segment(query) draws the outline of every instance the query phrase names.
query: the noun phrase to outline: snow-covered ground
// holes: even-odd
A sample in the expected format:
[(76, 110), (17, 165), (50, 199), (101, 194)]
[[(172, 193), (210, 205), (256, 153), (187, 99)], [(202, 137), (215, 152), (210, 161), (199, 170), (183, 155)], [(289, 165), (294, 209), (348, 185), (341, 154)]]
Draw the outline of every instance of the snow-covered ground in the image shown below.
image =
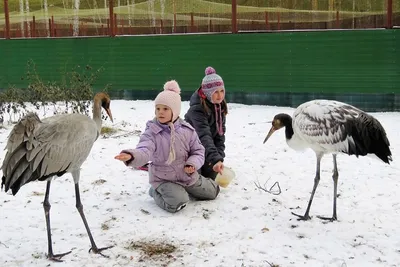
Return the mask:
[[(33, 182), (23, 186), (16, 196), (0, 191), (0, 266), (83, 266), (87, 267), (110, 266), (343, 266), (400, 266), (400, 231), (398, 225), (400, 221), (400, 165), (398, 160), (400, 140), (400, 113), (374, 113), (386, 129), (393, 154), (393, 161), (390, 166), (370, 157), (357, 158), (339, 154), (338, 221), (331, 223), (322, 222), (315, 215), (331, 216), (333, 192), (332, 171), (332, 156), (323, 157), (321, 179), (311, 210), (312, 221), (297, 221), (291, 212), (304, 213), (312, 188), (315, 171), (315, 156), (312, 151), (298, 152), (291, 150), (286, 144), (283, 130), (276, 132), (266, 144), (262, 143), (270, 127), (270, 122), (275, 114), (283, 112), (292, 114), (292, 108), (230, 104), (227, 120), (226, 149), (226, 165), (234, 169), (237, 178), (226, 188), (222, 188), (217, 200), (204, 202), (192, 202), (181, 212), (170, 214), (159, 208), (148, 194), (148, 183), (147, 172), (130, 169), (113, 158), (124, 148), (134, 148), (147, 120), (152, 119), (154, 112), (153, 101), (129, 101), (115, 100), (110, 104), (115, 121), (112, 125), (108, 120), (104, 125), (119, 129), (118, 133), (97, 140), (89, 157), (82, 167), (81, 178), (81, 196), (87, 218), (98, 247), (115, 245), (104, 252), (109, 258), (87, 252), (91, 246), (83, 224), (75, 206), (74, 184), (70, 174), (55, 179), (52, 184), (50, 199), (51, 205), (51, 221), (55, 254), (72, 250), (72, 253), (64, 257), (62, 263), (47, 261), (47, 237), (42, 203), (45, 190), (45, 182)], [(140, 246), (168, 244), (175, 250), (158, 255), (146, 255)], [(281, 195), (273, 195), (258, 189), (255, 185), (256, 180), (270, 188), (277, 181), (282, 189)], [(3, 149), (12, 125), (0, 130), (0, 142)], [(186, 112), (189, 102), (183, 102), (182, 115)], [(5, 153), (2, 149), (0, 157), (2, 162)]]

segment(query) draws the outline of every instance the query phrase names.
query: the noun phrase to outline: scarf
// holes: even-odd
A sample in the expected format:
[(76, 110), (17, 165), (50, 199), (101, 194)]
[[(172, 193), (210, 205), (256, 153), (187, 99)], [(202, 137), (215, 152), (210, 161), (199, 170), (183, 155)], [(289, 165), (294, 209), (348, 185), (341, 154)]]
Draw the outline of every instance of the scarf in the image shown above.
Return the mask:
[(170, 142), (170, 149), (168, 159), (166, 163), (169, 165), (176, 159), (176, 155), (174, 147), (175, 141), (175, 131), (174, 124), (171, 122), (169, 122), (168, 125), (170, 128), (171, 133)]

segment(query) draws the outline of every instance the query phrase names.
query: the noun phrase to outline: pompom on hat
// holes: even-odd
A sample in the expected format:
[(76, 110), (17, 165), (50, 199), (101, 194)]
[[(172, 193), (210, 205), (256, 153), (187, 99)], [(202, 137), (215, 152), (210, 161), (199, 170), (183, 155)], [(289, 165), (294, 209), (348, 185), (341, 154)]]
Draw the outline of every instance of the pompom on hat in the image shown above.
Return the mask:
[(218, 75), (213, 67), (210, 66), (205, 69), (205, 76), (202, 81), (201, 87), (204, 94), (211, 103), (212, 101), (212, 96), (215, 91), (219, 88), (223, 88), (225, 90), (223, 79)]
[(156, 98), (155, 99), (155, 105), (156, 105), (160, 104), (165, 105), (171, 108), (173, 116), (172, 117), (172, 122), (173, 122), (179, 117), (181, 110), (181, 98), (180, 94), (181, 90), (178, 83), (174, 80), (170, 80), (164, 84), (164, 90), (158, 94)]

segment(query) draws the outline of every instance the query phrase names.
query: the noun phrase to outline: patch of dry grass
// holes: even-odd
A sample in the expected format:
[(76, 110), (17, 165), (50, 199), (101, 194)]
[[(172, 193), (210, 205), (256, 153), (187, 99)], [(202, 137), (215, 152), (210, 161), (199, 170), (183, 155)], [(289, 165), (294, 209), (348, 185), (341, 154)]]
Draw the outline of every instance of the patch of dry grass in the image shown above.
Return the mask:
[(176, 251), (177, 247), (172, 244), (162, 242), (158, 243), (155, 241), (145, 242), (147, 241), (140, 241), (136, 242), (132, 241), (127, 248), (127, 249), (132, 250), (140, 249), (145, 255), (151, 257), (159, 255), (167, 255), (172, 253)]
[(94, 185), (101, 185), (105, 183), (106, 181), (107, 183), (107, 181), (103, 179), (99, 179), (91, 183)]
[(42, 192), (33, 191), (32, 194), (34, 196), (44, 196), (44, 193)]
[(113, 221), (115, 221), (118, 219), (114, 216), (111, 217), (111, 218), (107, 220), (103, 223), (101, 225), (101, 229), (104, 231), (109, 230), (111, 226), (110, 227), (110, 223)]
[(101, 129), (101, 130), (100, 134), (103, 135), (110, 135), (114, 134), (118, 132), (118, 129), (110, 127), (104, 126)]
[(176, 260), (176, 257), (172, 254), (177, 251), (177, 247), (174, 245), (166, 242), (153, 240), (154, 241), (133, 241), (128, 244), (125, 248), (129, 250), (141, 250), (141, 255), (138, 262), (150, 261), (154, 262), (155, 261), (160, 263), (160, 266), (168, 266), (172, 262)]

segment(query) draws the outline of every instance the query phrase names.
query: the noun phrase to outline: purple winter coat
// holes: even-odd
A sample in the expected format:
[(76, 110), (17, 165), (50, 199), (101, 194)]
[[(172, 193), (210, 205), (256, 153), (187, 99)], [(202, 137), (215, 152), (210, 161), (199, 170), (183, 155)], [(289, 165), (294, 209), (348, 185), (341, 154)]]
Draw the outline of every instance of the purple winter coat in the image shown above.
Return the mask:
[[(205, 148), (201, 143), (196, 132), (192, 126), (188, 123), (179, 118), (174, 124), (175, 130), (175, 149), (176, 159), (170, 165), (166, 164), (169, 154), (171, 132), (169, 126), (164, 124), (159, 123), (156, 119), (147, 122), (145, 131), (141, 136), (138, 144), (135, 149), (129, 149), (121, 151), (133, 155), (133, 160), (127, 162), (127, 166), (138, 167), (143, 165), (152, 160), (152, 163), (149, 167), (149, 182), (153, 188), (157, 188), (162, 182), (173, 182), (181, 185), (185, 187), (192, 185), (198, 180), (199, 176), (197, 170), (201, 168), (204, 163)], [(189, 175), (184, 172), (184, 165), (192, 165), (196, 170), (193, 174)]]

